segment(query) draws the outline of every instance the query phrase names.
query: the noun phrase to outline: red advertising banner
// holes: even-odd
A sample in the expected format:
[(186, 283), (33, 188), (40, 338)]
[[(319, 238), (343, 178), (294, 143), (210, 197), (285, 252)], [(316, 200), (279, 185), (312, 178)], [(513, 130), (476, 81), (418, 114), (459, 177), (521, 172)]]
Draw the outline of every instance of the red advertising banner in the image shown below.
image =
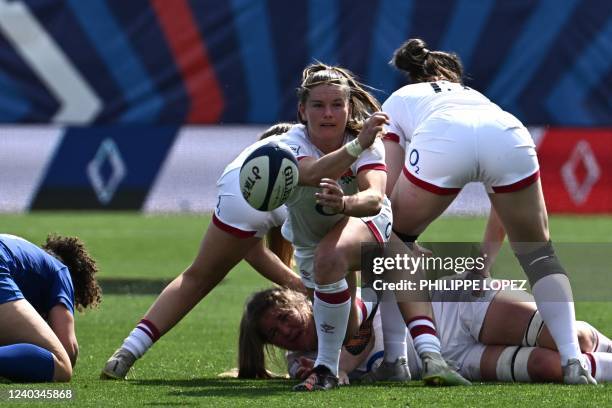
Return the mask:
[(543, 188), (548, 211), (552, 213), (612, 213), (612, 129), (574, 128), (556, 128), (544, 130), (538, 142), (538, 155), (540, 163)]

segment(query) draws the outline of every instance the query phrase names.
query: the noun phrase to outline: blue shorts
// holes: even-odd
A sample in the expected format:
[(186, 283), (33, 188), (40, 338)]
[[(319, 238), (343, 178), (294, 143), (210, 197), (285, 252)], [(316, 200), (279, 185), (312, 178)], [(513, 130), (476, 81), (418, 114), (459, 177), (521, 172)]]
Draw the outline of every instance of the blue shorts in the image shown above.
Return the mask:
[(14, 281), (11, 275), (7, 272), (3, 271), (0, 264), (0, 304), (2, 304), (17, 300), (24, 299), (22, 292)]

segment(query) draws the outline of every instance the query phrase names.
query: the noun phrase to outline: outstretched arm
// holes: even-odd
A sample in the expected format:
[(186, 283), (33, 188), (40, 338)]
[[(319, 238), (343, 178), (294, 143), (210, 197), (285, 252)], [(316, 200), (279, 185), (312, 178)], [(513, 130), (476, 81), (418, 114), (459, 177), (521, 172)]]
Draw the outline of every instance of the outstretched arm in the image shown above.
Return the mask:
[(253, 247), (245, 256), (245, 260), (258, 272), (267, 279), (281, 286), (296, 290), (304, 293), (305, 289), (299, 276), (295, 273), (287, 266), (269, 249), (265, 246), (262, 240)]
[(486, 277), (490, 277), (490, 270), (500, 250), (506, 235), (505, 229), (497, 213), (493, 207), (491, 207), (490, 213), (481, 245), (482, 253), (487, 255), (485, 262), (485, 267), (482, 274)]
[[(358, 157), (349, 153), (348, 145), (345, 145), (332, 152), (326, 154), (322, 157), (318, 159), (311, 157), (304, 157), (299, 162), (299, 184), (314, 187), (318, 187), (321, 179), (325, 178), (336, 179), (340, 178)], [(355, 142), (363, 149), (369, 148), (383, 129), (383, 124), (388, 122), (388, 116), (382, 112), (377, 112), (367, 119)]]

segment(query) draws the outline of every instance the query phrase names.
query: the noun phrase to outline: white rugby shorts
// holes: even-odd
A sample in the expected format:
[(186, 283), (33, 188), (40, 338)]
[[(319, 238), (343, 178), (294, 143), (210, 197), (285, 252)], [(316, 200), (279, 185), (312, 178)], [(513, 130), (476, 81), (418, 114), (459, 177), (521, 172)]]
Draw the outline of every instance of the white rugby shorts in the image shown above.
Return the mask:
[(468, 379), (480, 379), (480, 360), (486, 346), (478, 342), (481, 329), (490, 303), (499, 291), (488, 290), (483, 297), (471, 302), (432, 302), (438, 334), (440, 338), (443, 357), (457, 364), (459, 372)]
[(471, 109), (443, 111), (435, 114), (426, 120), (416, 129), (405, 158), (404, 175), (414, 184), (433, 193), (443, 195), (457, 194), (466, 183), (477, 181), (483, 182), (489, 193), (499, 193), (517, 191), (526, 187), (539, 179), (539, 166), (534, 143), (527, 129), (513, 116), (503, 111), (495, 109)]
[(243, 197), (240, 190), (239, 175), (240, 169), (236, 168), (221, 176), (217, 182), (217, 204), (215, 208), (212, 222), (219, 228), (239, 238), (257, 237), (262, 238), (271, 228), (281, 226), (287, 216), (287, 211), (284, 205), (272, 211), (266, 212), (257, 210), (251, 207)]

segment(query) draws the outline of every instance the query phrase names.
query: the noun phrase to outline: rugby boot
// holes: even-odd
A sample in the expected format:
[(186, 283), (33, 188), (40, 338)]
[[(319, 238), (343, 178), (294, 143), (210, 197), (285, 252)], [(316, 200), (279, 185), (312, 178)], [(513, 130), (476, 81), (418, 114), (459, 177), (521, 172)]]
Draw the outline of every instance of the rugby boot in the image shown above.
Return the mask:
[(591, 375), (587, 367), (578, 359), (568, 359), (568, 365), (562, 366), (563, 378), (563, 382), (566, 384), (585, 384), (597, 384), (597, 382)]
[(379, 381), (389, 381), (406, 382), (411, 380), (411, 374), (405, 357), (400, 357), (393, 362), (383, 361), (379, 366), (366, 373), (360, 378), (362, 382), (371, 383)]
[(323, 365), (318, 365), (313, 370), (311, 374), (302, 382), (293, 387), (293, 391), (320, 391), (329, 390), (338, 387), (338, 378), (333, 374), (329, 368)]
[(429, 352), (424, 352), (421, 356), (423, 365), (422, 372), (422, 379), (426, 385), (435, 386), (446, 386), (471, 385), (470, 381), (464, 378), (456, 371), (449, 366), (439, 353)]
[(100, 378), (103, 379), (114, 379), (116, 380), (125, 379), (130, 369), (136, 360), (135, 356), (125, 348), (121, 347), (115, 351), (115, 352), (107, 361), (101, 373)]

